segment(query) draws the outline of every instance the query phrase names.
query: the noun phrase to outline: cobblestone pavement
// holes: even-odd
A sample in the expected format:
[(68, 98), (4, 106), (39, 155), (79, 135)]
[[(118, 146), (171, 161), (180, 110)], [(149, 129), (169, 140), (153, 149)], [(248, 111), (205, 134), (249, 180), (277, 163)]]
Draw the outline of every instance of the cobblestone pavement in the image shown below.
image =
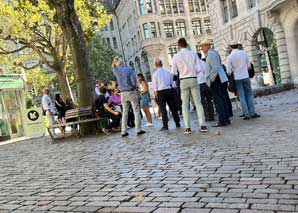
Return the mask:
[(262, 118), (245, 122), (238, 117), (240, 111), (236, 112), (231, 127), (221, 128), (221, 135), (215, 136), (215, 129), (211, 128), (209, 133), (203, 134), (197, 131), (189, 136), (184, 135), (182, 130), (171, 129), (168, 133), (160, 133), (157, 128), (147, 128), (148, 134), (136, 138), (132, 130), (129, 139), (121, 139), (119, 135), (113, 135), (109, 137), (93, 137), (51, 144), (43, 139), (39, 139), (0, 146), (0, 212), (125, 212), (184, 213), (251, 213), (298, 212), (298, 89), (284, 93), (256, 99), (258, 112), (262, 113)]

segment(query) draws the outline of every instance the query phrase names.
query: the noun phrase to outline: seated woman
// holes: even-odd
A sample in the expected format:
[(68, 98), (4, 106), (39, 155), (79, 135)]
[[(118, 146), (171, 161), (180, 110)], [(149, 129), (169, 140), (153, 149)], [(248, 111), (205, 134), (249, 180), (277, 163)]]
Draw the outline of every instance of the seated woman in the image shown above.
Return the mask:
[(100, 90), (100, 94), (96, 100), (96, 112), (97, 116), (104, 117), (102, 118), (107, 118), (112, 120), (106, 128), (102, 128), (102, 132), (107, 135), (109, 135), (109, 131), (111, 130), (119, 132), (118, 131), (120, 130), (116, 128), (118, 128), (120, 124), (121, 116), (120, 112), (115, 111), (109, 106), (108, 101), (105, 96), (107, 90), (105, 87), (101, 87)]
[(115, 111), (120, 112), (122, 111), (121, 107), (122, 109), (121, 97), (117, 88), (113, 90), (112, 95), (113, 96), (110, 96), (108, 101), (110, 105), (114, 110)]
[[(57, 110), (58, 114), (57, 123), (60, 124), (65, 122), (66, 105), (62, 98), (62, 97), (58, 92), (55, 96), (55, 106)], [(60, 129), (62, 134), (65, 134), (65, 127), (61, 127)]]

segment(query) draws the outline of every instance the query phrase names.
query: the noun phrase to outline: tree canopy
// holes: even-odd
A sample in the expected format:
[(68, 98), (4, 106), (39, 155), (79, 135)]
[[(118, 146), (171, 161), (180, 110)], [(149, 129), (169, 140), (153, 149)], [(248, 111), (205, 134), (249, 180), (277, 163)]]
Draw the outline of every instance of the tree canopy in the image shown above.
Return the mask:
[[(62, 92), (69, 93), (69, 86), (66, 74), (66, 68), (68, 65), (71, 52), (69, 50), (69, 42), (65, 37), (61, 28), (57, 21), (58, 17), (55, 9), (50, 6), (46, 0), (24, 0), (12, 1), (0, 0), (0, 53), (4, 63), (9, 63), (11, 67), (18, 66), (26, 69), (26, 70), (44, 65), (57, 73)], [(111, 17), (106, 12), (104, 8), (100, 3), (96, 1), (76, 0), (74, 6), (83, 30), (83, 34), (85, 41), (90, 41), (91, 39), (99, 29), (109, 23)]]

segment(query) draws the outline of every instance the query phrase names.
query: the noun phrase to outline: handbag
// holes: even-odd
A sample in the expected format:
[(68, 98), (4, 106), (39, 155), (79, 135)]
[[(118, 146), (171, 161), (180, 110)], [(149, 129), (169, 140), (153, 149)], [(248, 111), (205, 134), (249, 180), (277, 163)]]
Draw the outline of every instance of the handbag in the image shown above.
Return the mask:
[(254, 66), (251, 62), (250, 64), (251, 66), (249, 70), (248, 68), (249, 78), (253, 78), (255, 75), (255, 71)]

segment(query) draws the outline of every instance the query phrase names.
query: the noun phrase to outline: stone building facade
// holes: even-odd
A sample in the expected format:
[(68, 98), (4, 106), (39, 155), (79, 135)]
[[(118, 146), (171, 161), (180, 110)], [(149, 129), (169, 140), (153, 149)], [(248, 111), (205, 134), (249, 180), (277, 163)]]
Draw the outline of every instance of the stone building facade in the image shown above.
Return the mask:
[(257, 74), (254, 83), (258, 85), (262, 84), (264, 79), (266, 84), (270, 85), (291, 83), (298, 84), (298, 0), (208, 0), (209, 11), (214, 37), (214, 44), (217, 50), (219, 50), (224, 59), (226, 55), (226, 48), (230, 40), (237, 40), (243, 44), (244, 49), (248, 51), (251, 60), (256, 68)]
[(181, 37), (185, 37), (189, 43), (192, 50), (198, 50), (197, 43), (206, 38), (212, 39), (211, 27), (206, 0), (120, 0), (114, 11), (111, 24), (105, 28), (101, 30), (101, 35), (104, 41), (115, 50), (122, 55), (126, 63), (135, 69), (137, 73), (143, 73), (146, 78), (150, 81), (152, 72), (154, 71), (154, 60), (158, 57), (162, 59), (166, 68), (169, 69), (173, 55), (178, 52), (177, 45), (177, 40)]

